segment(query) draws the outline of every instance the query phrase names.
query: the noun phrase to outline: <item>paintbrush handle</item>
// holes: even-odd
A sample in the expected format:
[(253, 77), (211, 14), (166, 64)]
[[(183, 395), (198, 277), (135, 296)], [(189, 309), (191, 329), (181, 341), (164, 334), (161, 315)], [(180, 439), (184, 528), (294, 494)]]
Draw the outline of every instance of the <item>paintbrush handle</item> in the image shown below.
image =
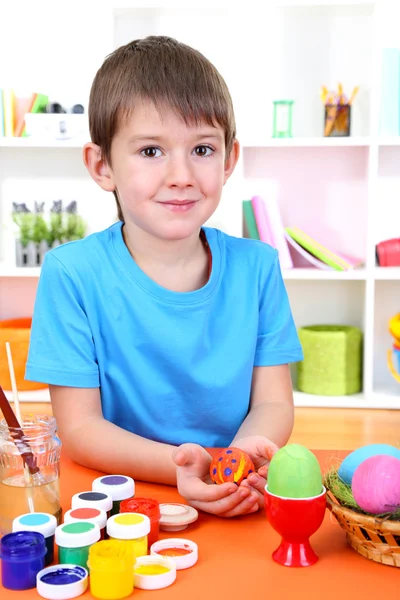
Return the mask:
[(5, 419), (10, 430), (10, 433), (14, 440), (25, 464), (28, 468), (31, 475), (38, 473), (39, 469), (36, 465), (36, 461), (34, 455), (30, 449), (29, 444), (23, 439), (24, 434), (7, 398), (1, 386), (0, 387), (0, 408), (2, 411)]

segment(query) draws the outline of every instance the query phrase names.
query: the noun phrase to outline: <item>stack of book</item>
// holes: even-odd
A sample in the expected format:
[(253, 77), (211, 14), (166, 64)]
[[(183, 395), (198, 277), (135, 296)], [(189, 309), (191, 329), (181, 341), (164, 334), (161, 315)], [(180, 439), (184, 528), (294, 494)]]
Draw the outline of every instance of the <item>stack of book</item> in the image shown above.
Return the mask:
[(45, 112), (47, 104), (49, 99), (47, 95), (37, 93), (33, 93), (26, 97), (21, 97), (12, 89), (0, 89), (0, 137), (25, 137), (25, 115), (28, 113), (36, 113)]
[(255, 196), (248, 200), (243, 200), (243, 213), (244, 237), (260, 240), (270, 245), (278, 250), (280, 262), (282, 269), (293, 269), (293, 256), (298, 255), (305, 259), (308, 266), (324, 269), (331, 269), (342, 271), (353, 269), (363, 264), (360, 259), (346, 255), (328, 248), (299, 228), (295, 227), (284, 227), (277, 202), (273, 198), (267, 199), (259, 196)]

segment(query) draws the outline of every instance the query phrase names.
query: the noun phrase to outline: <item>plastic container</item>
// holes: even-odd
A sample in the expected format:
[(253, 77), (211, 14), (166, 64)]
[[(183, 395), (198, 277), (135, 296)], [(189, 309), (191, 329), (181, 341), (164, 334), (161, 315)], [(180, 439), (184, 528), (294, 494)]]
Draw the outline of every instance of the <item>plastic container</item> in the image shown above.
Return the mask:
[(150, 531), (148, 535), (148, 545), (150, 546), (159, 539), (160, 506), (159, 502), (150, 498), (132, 498), (121, 502), (120, 509), (120, 513), (137, 513), (147, 515), (150, 520)]
[(17, 387), (18, 391), (28, 391), (48, 388), (47, 384), (36, 382), (26, 381), (24, 378), (29, 346), (32, 318), (20, 318), (0, 321), (0, 381), (3, 389), (8, 390), (12, 389), (7, 359), (5, 342), (9, 342), (11, 347), (14, 368)]
[(36, 587), (36, 574), (44, 568), (46, 549), (45, 538), (41, 533), (30, 531), (21, 531), (5, 535), (0, 541), (0, 557), (2, 560), (2, 587), (12, 590), (24, 590)]
[(175, 562), (177, 570), (189, 568), (198, 562), (198, 547), (196, 543), (190, 540), (181, 538), (170, 538), (168, 539), (160, 540), (151, 546), (150, 554), (172, 559)]
[(135, 579), (134, 586), (139, 589), (152, 590), (161, 589), (170, 586), (176, 579), (176, 564), (172, 559), (155, 555), (151, 556), (142, 556), (137, 559), (134, 568), (134, 573)]
[(28, 513), (18, 517), (13, 521), (12, 528), (13, 532), (22, 531), (35, 531), (42, 534), (44, 536), (47, 550), (45, 558), (45, 566), (50, 565), (54, 560), (54, 541), (55, 531), (57, 527), (57, 519), (52, 515), (44, 513)]
[(129, 546), (123, 542), (118, 540), (105, 540), (95, 544), (90, 548), (89, 553), (88, 566), (90, 570), (90, 591), (93, 596), (102, 600), (115, 600), (129, 596), (132, 592), (134, 587), (134, 570), (135, 558)]
[(41, 596), (49, 600), (68, 600), (80, 596), (87, 590), (88, 584), (88, 572), (86, 568), (75, 565), (55, 565), (42, 570), (37, 574), (36, 583), (37, 592)]
[(110, 516), (120, 513), (120, 505), (122, 501), (133, 497), (135, 493), (135, 481), (130, 477), (122, 475), (109, 475), (107, 476), (99, 477), (92, 482), (92, 490), (98, 492), (102, 492), (111, 496), (113, 501), (113, 506), (110, 513)]
[(89, 523), (93, 523), (99, 526), (100, 530), (100, 539), (104, 539), (105, 535), (107, 519), (107, 513), (103, 510), (95, 508), (79, 508), (77, 509), (71, 509), (65, 513), (64, 518), (64, 523), (66, 524), (75, 522), (82, 521)]
[(185, 529), (192, 523), (198, 519), (198, 511), (191, 506), (178, 503), (162, 503), (160, 506), (160, 513), (161, 513), (159, 526), (161, 530), (171, 532), (181, 531)]
[(317, 325), (299, 328), (298, 332), (305, 359), (297, 364), (297, 388), (302, 392), (324, 396), (347, 395), (360, 392), (362, 385), (362, 332), (356, 327), (337, 325)]
[(85, 491), (76, 494), (72, 496), (71, 505), (71, 509), (84, 508), (96, 508), (100, 510), (104, 510), (107, 514), (111, 512), (113, 506), (113, 502), (112, 497), (108, 494), (103, 492)]
[(99, 526), (95, 524), (82, 521), (78, 522), (60, 525), (56, 530), (55, 535), (55, 540), (58, 547), (59, 564), (72, 564), (81, 566), (86, 568), (87, 564), (89, 550), (90, 546), (99, 541), (101, 535)]
[[(61, 442), (57, 435), (55, 419), (51, 416), (37, 414), (33, 415), (24, 415), (22, 426), (23, 434), (19, 428), (9, 429), (4, 419), (0, 421), (0, 536), (12, 532), (13, 521), (16, 517), (32, 512), (38, 512), (53, 515), (60, 525), (62, 513), (59, 495), (59, 479), (61, 447)], [(20, 452), (24, 453), (26, 462), (30, 465), (30, 469), (26, 468)]]
[(147, 555), (148, 551), (148, 535), (151, 528), (149, 516), (137, 513), (125, 513), (114, 515), (107, 520), (107, 533), (110, 538), (120, 540), (127, 544), (136, 558)]

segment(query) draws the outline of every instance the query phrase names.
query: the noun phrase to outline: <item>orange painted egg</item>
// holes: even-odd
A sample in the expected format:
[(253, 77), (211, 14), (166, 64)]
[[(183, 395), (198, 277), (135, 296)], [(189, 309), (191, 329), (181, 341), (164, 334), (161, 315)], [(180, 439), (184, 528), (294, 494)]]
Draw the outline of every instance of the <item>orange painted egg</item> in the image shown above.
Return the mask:
[(221, 450), (212, 460), (210, 466), (210, 475), (215, 484), (221, 484), (225, 482), (233, 482), (239, 485), (249, 474), (255, 470), (253, 462), (247, 454), (240, 449), (231, 447)]

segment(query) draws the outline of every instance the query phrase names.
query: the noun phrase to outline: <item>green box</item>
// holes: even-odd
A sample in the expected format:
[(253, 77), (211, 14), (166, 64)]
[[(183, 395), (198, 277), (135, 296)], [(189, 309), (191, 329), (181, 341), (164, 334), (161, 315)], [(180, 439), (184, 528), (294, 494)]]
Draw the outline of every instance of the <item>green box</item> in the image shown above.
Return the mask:
[(298, 333), (303, 350), (304, 360), (297, 364), (297, 386), (299, 390), (306, 393), (327, 396), (337, 396), (348, 395), (360, 392), (362, 387), (362, 333), (360, 329), (351, 326), (333, 325), (315, 325), (299, 328)]

